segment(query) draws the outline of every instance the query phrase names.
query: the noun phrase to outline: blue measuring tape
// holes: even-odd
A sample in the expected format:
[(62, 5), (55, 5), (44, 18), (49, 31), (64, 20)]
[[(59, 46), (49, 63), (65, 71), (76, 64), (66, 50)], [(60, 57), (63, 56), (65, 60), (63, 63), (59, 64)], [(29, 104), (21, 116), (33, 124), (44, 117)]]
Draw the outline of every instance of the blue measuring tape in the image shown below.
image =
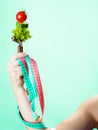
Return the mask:
[[(40, 116), (36, 113), (38, 106), (38, 102), (39, 102), (38, 98), (42, 96), (42, 94), (37, 92), (39, 92), (40, 91), (36, 88), (41, 87), (39, 86), (37, 87), (37, 84), (36, 84), (39, 79), (38, 75), (37, 74), (38, 79), (36, 82), (36, 80), (34, 72), (36, 73), (37, 72), (33, 70), (33, 65), (31, 61), (34, 60), (28, 56), (27, 56), (23, 59), (17, 59), (17, 61), (19, 64), (21, 68), (22, 72), (25, 85), (25, 86), (28, 91), (28, 97), (31, 104), (32, 114), (33, 117), (36, 121)], [(44, 129), (48, 128), (47, 126), (43, 121), (39, 122), (28, 122), (24, 120), (20, 112), (19, 107), (18, 108), (18, 114), (23, 123), (28, 126), (32, 128), (39, 129)], [(41, 101), (44, 105), (44, 100), (42, 101)], [(42, 110), (42, 117), (43, 115), (43, 111), (45, 110)], [(36, 63), (34, 67), (36, 67), (37, 68)], [(37, 70), (39, 69), (35, 69)], [(40, 94), (40, 96), (38, 95)]]

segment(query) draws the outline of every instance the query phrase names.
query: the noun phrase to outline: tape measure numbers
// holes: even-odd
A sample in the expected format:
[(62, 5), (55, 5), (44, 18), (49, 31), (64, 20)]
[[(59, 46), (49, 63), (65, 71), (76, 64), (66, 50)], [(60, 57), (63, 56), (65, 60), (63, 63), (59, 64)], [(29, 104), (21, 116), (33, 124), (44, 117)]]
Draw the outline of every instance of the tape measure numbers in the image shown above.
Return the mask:
[[(19, 64), (21, 68), (23, 76), (24, 81), (26, 88), (26, 89), (28, 92), (28, 96), (29, 100), (31, 103), (31, 107), (33, 116), (36, 121), (39, 117), (40, 119), (40, 117), (36, 112), (38, 106), (38, 102), (39, 100), (42, 114), (42, 118), (43, 118), (44, 112), (44, 99), (42, 86), (39, 73), (36, 61), (28, 56), (27, 56), (24, 58), (17, 59), (17, 61)], [(32, 128), (38, 129), (42, 129), (47, 128), (47, 127), (43, 121), (39, 122), (28, 122), (24, 120), (19, 110), (19, 106), (18, 108), (18, 113), (20, 118), (23, 122), (26, 125)]]

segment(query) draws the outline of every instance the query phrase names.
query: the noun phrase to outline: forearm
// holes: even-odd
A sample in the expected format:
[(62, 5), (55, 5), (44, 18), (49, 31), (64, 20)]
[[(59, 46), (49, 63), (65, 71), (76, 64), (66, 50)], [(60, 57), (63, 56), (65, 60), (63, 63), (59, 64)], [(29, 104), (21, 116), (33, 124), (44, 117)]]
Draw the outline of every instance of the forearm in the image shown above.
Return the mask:
[(25, 92), (22, 86), (21, 87), (19, 86), (20, 87), (14, 86), (13, 89), (16, 99), (18, 105), (23, 118), (24, 118), (24, 120), (28, 121), (32, 121), (30, 122), (34, 121), (32, 114), (31, 105), (27, 98), (25, 94)]
[[(25, 92), (23, 88), (24, 87), (18, 87), (14, 86), (13, 89), (16, 99), (18, 105), (23, 118), (24, 118), (24, 120), (31, 122), (35, 121), (34, 120), (33, 116), (32, 115), (31, 105), (27, 98), (25, 94)], [(34, 130), (36, 129), (25, 126), (26, 128), (26, 130)], [(48, 128), (46, 129), (41, 129), (40, 130), (50, 130)], [(39, 129), (37, 129), (36, 130), (38, 130), (39, 130)]]
[[(12, 85), (13, 90), (16, 98), (17, 104), (19, 107), (20, 112), (22, 116), (25, 121), (31, 122), (33, 123), (35, 121), (32, 114), (31, 104), (28, 99), (26, 95), (23, 87), (24, 83), (22, 71), (20, 66), (16, 60), (19, 58), (25, 57), (27, 54), (23, 53), (17, 53), (19, 54), (15, 54), (10, 61), (8, 65), (8, 69), (10, 78)], [(26, 129), (29, 130), (40, 130), (38, 129), (36, 129), (30, 128), (26, 126)], [(41, 130), (45, 130), (46, 129), (39, 129)]]

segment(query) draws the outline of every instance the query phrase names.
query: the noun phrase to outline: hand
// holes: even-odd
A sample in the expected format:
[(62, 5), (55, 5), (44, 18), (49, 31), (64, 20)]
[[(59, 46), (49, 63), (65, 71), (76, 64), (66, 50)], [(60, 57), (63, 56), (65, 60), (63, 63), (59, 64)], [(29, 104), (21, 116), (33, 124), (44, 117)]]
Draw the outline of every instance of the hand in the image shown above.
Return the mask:
[(17, 58), (21, 58), (27, 56), (27, 54), (25, 53), (19, 53), (15, 54), (9, 62), (8, 65), (8, 69), (10, 77), (10, 78), (12, 85), (13, 86), (17, 86), (18, 87), (23, 86), (24, 83), (22, 75), (22, 72), (18, 62), (16, 60)]
[[(23, 77), (21, 69), (17, 61), (16, 60), (17, 58), (21, 58), (27, 56), (27, 54), (25, 53), (18, 53), (14, 55), (11, 59), (8, 64), (8, 69), (10, 77), (10, 78), (12, 85), (12, 86), (14, 90), (14, 92), (16, 99), (18, 105), (22, 116), (24, 120), (28, 121), (29, 122), (35, 122), (35, 121), (32, 115), (31, 103), (29, 101), (23, 87), (24, 81), (23, 82)], [(26, 126), (26, 129), (29, 130), (35, 130), (35, 129), (31, 128)], [(47, 128), (48, 129), (40, 129), (41, 130), (51, 130)], [(38, 130), (37, 128), (36, 130), (37, 130)]]

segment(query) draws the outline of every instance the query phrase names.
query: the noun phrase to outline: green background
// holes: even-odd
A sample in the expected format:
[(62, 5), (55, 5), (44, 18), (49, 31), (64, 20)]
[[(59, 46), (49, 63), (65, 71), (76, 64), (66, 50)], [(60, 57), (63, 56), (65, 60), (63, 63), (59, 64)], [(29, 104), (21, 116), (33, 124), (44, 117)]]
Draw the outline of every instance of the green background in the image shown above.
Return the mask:
[(26, 10), (28, 17), (29, 28), (31, 33), (33, 37), (24, 44), (24, 51), (37, 60), (41, 77), (45, 98), (45, 113), (44, 118), (46, 122), (50, 127), (54, 127), (60, 122), (68, 117), (78, 108), (80, 104), (88, 98), (98, 93), (98, 0), (2, 0), (0, 3), (0, 84), (0, 130), (25, 130), (24, 125), (20, 121), (17, 115), (16, 102), (11, 86), (7, 69), (7, 65), (12, 56), (16, 53), (17, 49), (17, 44), (11, 41), (12, 31), (15, 27), (15, 14), (20, 10)]

